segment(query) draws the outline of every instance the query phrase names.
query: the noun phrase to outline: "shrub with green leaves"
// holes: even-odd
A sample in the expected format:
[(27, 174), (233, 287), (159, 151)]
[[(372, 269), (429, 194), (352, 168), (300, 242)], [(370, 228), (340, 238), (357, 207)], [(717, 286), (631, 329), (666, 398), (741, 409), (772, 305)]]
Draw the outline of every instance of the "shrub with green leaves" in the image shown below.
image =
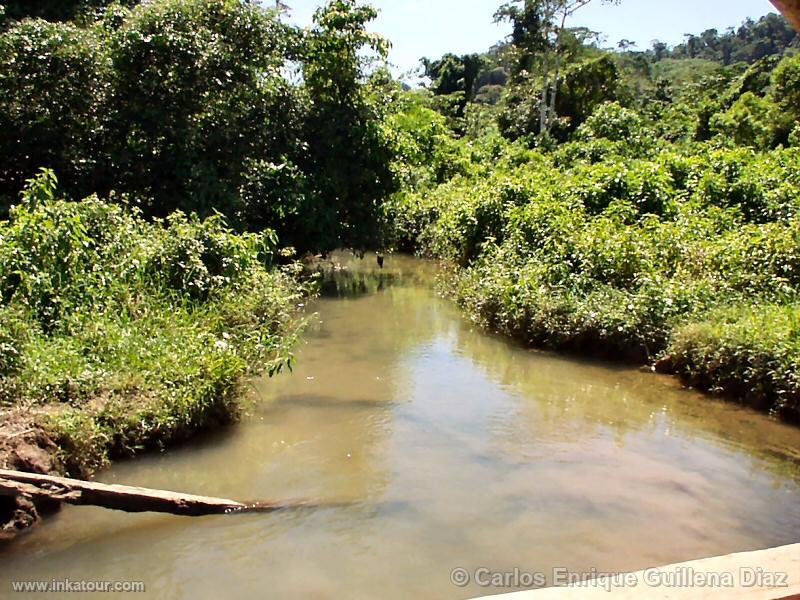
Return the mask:
[(756, 306), (746, 304), (724, 306), (710, 312), (701, 319), (682, 325), (675, 330), (670, 345), (670, 358), (673, 368), (697, 385), (744, 399), (754, 405), (795, 420), (800, 412), (800, 314), (797, 303), (783, 305), (767, 304)]
[(772, 73), (771, 78), (771, 95), (778, 107), (796, 120), (800, 117), (800, 55), (795, 54), (788, 56), (781, 61)]
[[(314, 26), (306, 30), (283, 21), (278, 12), (257, 2), (234, 0), (165, 0), (115, 3), (94, 1), (67, 3), (60, 12), (55, 5), (28, 8), (28, 15), (58, 19), (81, 15), (76, 21), (52, 22), (29, 17), (17, 2), (7, 28), (0, 31), (0, 145), (0, 217), (4, 217), (26, 181), (43, 165), (59, 174), (65, 197), (75, 200), (94, 194), (108, 200), (112, 191), (135, 199), (146, 218), (167, 218), (175, 209), (208, 217), (221, 212), (237, 230), (276, 229), (285, 242), (303, 251), (328, 251), (340, 246), (365, 247), (379, 245), (378, 219), (382, 202), (394, 191), (402, 168), (393, 169), (394, 150), (387, 121), (390, 95), (380, 75), (371, 73), (372, 58), (385, 58), (385, 41), (367, 31), (367, 24), (378, 13), (354, 0), (333, 0), (316, 12)], [(427, 150), (439, 152), (438, 141)]]
[(617, 102), (611, 102), (600, 105), (582, 125), (575, 132), (574, 139), (580, 142), (589, 142), (593, 140), (608, 140), (614, 142), (623, 142), (625, 146), (636, 152), (641, 152), (652, 147), (655, 143), (655, 139), (640, 114), (633, 110), (624, 107)]
[(24, 20), (0, 34), (0, 129), (3, 133), (0, 140), (0, 217), (4, 217), (27, 178), (31, 178), (39, 167), (46, 166), (57, 171), (77, 195), (83, 196), (108, 190), (108, 182), (104, 176), (111, 163), (102, 155), (106, 134), (111, 62), (101, 36), (94, 30), (80, 28), (70, 23), (50, 23), (43, 20)]
[[(800, 234), (798, 180), (800, 156), (795, 148), (762, 153), (747, 148), (719, 149), (710, 144), (685, 147), (666, 146), (632, 157), (629, 151), (615, 148), (594, 160), (565, 161), (566, 152), (601, 139), (610, 144), (624, 144), (617, 134), (642, 124), (618, 106), (607, 105), (578, 131), (584, 139), (519, 164), (499, 158), (485, 174), (475, 168), (429, 191), (399, 195), (393, 207), (397, 238), (421, 253), (447, 259), (459, 265), (455, 297), (474, 321), (530, 344), (643, 362), (666, 364), (706, 388), (723, 390), (785, 416), (798, 416), (796, 369), (800, 352), (785, 324), (800, 296)], [(762, 319), (761, 330), (751, 346), (735, 346), (754, 319)], [(717, 317), (727, 310), (757, 316), (735, 323)]]
[(68, 470), (79, 475), (103, 463), (110, 454), (132, 454), (143, 448), (166, 445), (216, 423), (236, 419), (241, 402), (238, 386), (243, 375), (264, 370), (274, 373), (291, 360), (290, 350), (297, 327), (293, 308), (305, 291), (290, 272), (275, 267), (277, 243), (273, 233), (235, 234), (220, 215), (204, 220), (176, 212), (164, 221), (144, 221), (136, 209), (91, 198), (75, 203), (57, 198), (53, 173), (46, 171), (32, 181), (7, 221), (0, 223), (0, 373), (4, 380), (0, 390), (1, 403), (30, 406), (31, 420), (51, 433), (62, 449)]

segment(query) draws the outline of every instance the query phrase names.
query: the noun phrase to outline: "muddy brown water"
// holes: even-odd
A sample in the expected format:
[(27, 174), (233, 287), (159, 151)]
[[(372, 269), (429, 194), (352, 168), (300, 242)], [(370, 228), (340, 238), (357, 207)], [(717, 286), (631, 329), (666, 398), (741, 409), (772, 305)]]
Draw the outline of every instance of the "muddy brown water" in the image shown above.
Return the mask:
[(576, 572), (632, 570), (715, 555), (800, 542), (800, 431), (745, 409), (683, 389), (674, 379), (527, 350), (475, 329), (448, 300), (437, 298), (428, 285), (434, 266), (410, 258), (388, 257), (386, 269), (377, 274), (374, 257), (362, 261), (336, 256), (348, 268), (309, 309), (318, 314), (299, 349), (294, 373), (252, 383), (253, 409), (241, 424), (173, 451), (115, 465), (98, 480), (240, 499), (315, 498), (329, 506), (279, 512), (194, 519), (149, 514), (135, 515), (71, 506), (36, 530), (0, 551), (0, 597), (7, 597), (13, 580), (144, 581), (148, 592), (129, 597), (186, 598), (462, 598), (517, 589), (451, 584), (452, 569), (551, 574), (556, 567)]

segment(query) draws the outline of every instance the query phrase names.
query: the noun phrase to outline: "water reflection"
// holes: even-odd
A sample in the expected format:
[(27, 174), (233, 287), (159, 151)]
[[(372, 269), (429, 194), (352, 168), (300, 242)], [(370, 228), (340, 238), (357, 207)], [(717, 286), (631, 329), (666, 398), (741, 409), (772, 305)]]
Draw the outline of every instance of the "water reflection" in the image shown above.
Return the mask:
[(328, 258), (315, 260), (307, 264), (305, 270), (306, 276), (315, 278), (318, 282), (321, 296), (327, 298), (346, 298), (378, 293), (390, 287), (414, 285), (427, 286), (435, 276), (435, 263), (422, 264), (410, 262), (403, 257), (390, 257), (384, 266), (379, 266), (375, 254), (369, 254), (360, 260), (344, 252), (337, 252)]

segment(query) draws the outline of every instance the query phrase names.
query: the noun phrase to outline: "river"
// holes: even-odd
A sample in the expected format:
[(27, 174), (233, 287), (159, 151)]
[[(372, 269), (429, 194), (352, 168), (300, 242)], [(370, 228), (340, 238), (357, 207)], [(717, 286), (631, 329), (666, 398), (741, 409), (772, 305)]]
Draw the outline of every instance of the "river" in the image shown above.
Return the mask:
[(558, 567), (575, 572), (631, 570), (733, 552), (800, 542), (800, 430), (740, 407), (682, 388), (675, 379), (599, 362), (583, 361), (525, 349), (479, 330), (462, 318), (452, 302), (436, 297), (429, 285), (434, 265), (393, 255), (379, 272), (374, 257), (360, 261), (336, 255), (348, 268), (308, 308), (313, 317), (292, 372), (248, 386), (254, 403), (243, 423), (171, 451), (116, 464), (97, 479), (244, 500), (318, 498), (323, 507), (195, 519), (148, 514), (136, 515), (72, 506), (0, 551), (0, 597), (10, 589), (10, 580), (143, 581), (148, 592), (127, 597), (187, 598), (464, 598), (516, 589), (451, 583), (454, 568), (550, 574)]

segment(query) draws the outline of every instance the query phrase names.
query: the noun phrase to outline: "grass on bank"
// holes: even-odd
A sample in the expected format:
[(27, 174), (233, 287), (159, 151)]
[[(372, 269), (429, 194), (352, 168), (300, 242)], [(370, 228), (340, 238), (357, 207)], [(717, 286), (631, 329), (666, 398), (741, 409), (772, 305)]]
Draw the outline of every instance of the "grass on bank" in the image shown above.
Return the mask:
[(275, 267), (276, 241), (273, 234), (237, 234), (228, 229), (222, 217), (201, 220), (177, 212), (165, 221), (146, 222), (135, 209), (90, 198), (78, 203), (56, 199), (54, 174), (44, 170), (29, 186), (7, 222), (0, 223), (0, 408), (22, 409), (36, 428), (43, 428), (58, 445), (66, 473), (83, 476), (118, 455), (130, 455), (144, 448), (163, 447), (216, 424), (236, 420), (240, 410), (242, 376), (261, 370), (276, 372), (291, 358), (289, 352), (298, 329), (295, 304), (307, 292), (289, 269)]

